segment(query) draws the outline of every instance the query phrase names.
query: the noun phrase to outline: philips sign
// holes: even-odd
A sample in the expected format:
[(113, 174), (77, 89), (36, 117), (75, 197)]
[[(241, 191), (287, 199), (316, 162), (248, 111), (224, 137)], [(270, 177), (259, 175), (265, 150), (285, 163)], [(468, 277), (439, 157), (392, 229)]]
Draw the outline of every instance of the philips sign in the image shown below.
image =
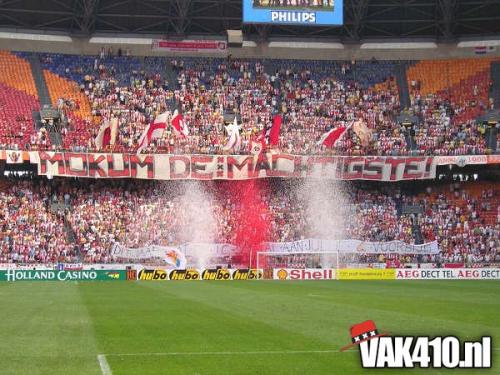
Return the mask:
[(300, 24), (309, 23), (313, 24), (316, 23), (316, 13), (312, 12), (303, 12), (281, 11), (271, 11), (271, 21), (278, 23), (285, 23), (287, 24), (296, 23)]
[(343, 25), (343, 0), (296, 0), (281, 1), (265, 0), (243, 0), (243, 23), (250, 23), (279, 24), (302, 25)]

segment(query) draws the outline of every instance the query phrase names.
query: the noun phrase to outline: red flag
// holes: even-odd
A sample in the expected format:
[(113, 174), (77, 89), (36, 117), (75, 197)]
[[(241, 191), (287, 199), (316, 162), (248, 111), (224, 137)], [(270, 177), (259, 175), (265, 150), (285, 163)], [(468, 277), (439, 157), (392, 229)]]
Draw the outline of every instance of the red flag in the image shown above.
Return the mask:
[(111, 129), (109, 126), (105, 131), (103, 135), (103, 146), (107, 146), (111, 144)]
[(334, 128), (329, 131), (323, 135), (317, 144), (320, 145), (324, 145), (327, 147), (331, 147), (335, 145), (342, 137), (346, 132), (349, 127), (341, 126), (340, 127)]
[(184, 121), (182, 114), (179, 113), (178, 110), (175, 110), (173, 117), (171, 121), (171, 124), (173, 128), (176, 133), (182, 135), (180, 136), (186, 137), (189, 133), (189, 131), (185, 122)]
[(282, 119), (281, 115), (275, 115), (271, 126), (265, 126), (261, 135), (256, 139), (262, 143), (262, 151), (264, 151), (268, 145), (275, 146), (278, 144), (281, 125), (282, 123)]
[(270, 131), (268, 144), (275, 146), (278, 145), (279, 137), (282, 121), (282, 116), (280, 115), (275, 115), (273, 118), (273, 124)]

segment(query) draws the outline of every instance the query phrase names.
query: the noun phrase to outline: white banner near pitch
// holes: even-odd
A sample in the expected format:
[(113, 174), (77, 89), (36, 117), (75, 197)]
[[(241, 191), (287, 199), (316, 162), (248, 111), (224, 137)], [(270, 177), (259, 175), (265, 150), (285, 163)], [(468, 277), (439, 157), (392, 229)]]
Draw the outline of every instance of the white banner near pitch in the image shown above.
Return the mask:
[(185, 243), (177, 247), (187, 257), (195, 257), (201, 255), (208, 255), (214, 257), (227, 257), (232, 255), (236, 251), (237, 247), (231, 244), (213, 243)]
[(311, 156), (284, 154), (267, 154), (261, 157), (254, 155), (176, 155), (158, 154), (150, 155), (56, 152), (32, 151), (30, 155), (30, 162), (38, 165), (38, 175), (99, 178), (128, 178), (170, 180), (239, 180), (274, 177), (295, 178), (312, 178), (350, 180), (397, 181), (403, 180), (434, 179), (436, 175), (436, 165), (434, 157), (354, 157), (332, 156)]
[(171, 247), (152, 245), (139, 248), (128, 248), (116, 242), (111, 249), (110, 255), (117, 259), (134, 260), (161, 259), (178, 269), (186, 269), (186, 257), (177, 247)]
[(396, 269), (396, 280), (454, 280), (460, 279), (467, 280), (500, 279), (500, 269), (486, 268), (442, 268), (438, 269)]
[(356, 240), (333, 240), (307, 239), (298, 241), (279, 243), (267, 243), (269, 252), (288, 253), (298, 253), (296, 252), (313, 253), (327, 251), (343, 253), (378, 254), (439, 254), (439, 247), (437, 241), (435, 241), (419, 245), (408, 244), (401, 241), (377, 242), (372, 242)]

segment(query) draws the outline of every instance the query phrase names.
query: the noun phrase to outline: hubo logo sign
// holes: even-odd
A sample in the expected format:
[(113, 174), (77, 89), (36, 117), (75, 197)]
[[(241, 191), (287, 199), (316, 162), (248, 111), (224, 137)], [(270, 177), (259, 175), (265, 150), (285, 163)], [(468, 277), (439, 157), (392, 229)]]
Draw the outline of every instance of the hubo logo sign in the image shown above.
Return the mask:
[(168, 276), (167, 271), (160, 269), (143, 269), (139, 271), (138, 276), (138, 280), (168, 280)]
[(194, 269), (187, 269), (183, 270), (174, 270), (170, 271), (169, 278), (171, 280), (199, 280), (200, 278), (200, 274), (198, 270)]
[(104, 281), (125, 280), (125, 270), (81, 270), (75, 271), (53, 270), (24, 270), (10, 269), (5, 271), (0, 271), (0, 280), (12, 282), (21, 281), (90, 281), (99, 280)]
[(359, 344), (361, 364), (363, 368), (413, 368), (417, 367), (424, 368), (445, 368), (449, 369), (462, 368), (468, 369), (483, 368), (491, 368), (491, 356), (492, 350), (491, 337), (482, 337), (480, 341), (466, 341), (462, 343), (457, 337), (451, 336), (429, 338), (425, 336), (390, 336), (385, 332), (380, 332), (372, 319), (352, 326), (350, 330), (352, 343), (340, 349), (343, 351)]
[(204, 269), (202, 273), (202, 280), (230, 280), (231, 278), (231, 274), (229, 270), (227, 269)]
[(253, 269), (234, 269), (236, 270), (232, 270), (232, 279), (235, 280), (247, 280), (262, 279), (262, 272), (261, 270)]

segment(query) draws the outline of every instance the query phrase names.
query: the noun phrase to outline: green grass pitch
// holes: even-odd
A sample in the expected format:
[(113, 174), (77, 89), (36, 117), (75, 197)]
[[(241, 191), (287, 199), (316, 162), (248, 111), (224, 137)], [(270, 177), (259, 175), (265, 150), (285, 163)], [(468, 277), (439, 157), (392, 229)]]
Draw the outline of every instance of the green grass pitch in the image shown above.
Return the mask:
[[(1, 315), (0, 324), (0, 374), (103, 374), (97, 356), (103, 354), (112, 374), (271, 374), (329, 375), (346, 374), (449, 374), (500, 374), (500, 283), (496, 281), (293, 281), (242, 281), (144, 282), (21, 282), (0, 284)], [(455, 335), (463, 340), (488, 335), (493, 337), (493, 369), (483, 371), (422, 369), (408, 370), (361, 370), (358, 351), (338, 352), (339, 348), (349, 343), (349, 326), (367, 319), (373, 319), (380, 330), (403, 335)]]

